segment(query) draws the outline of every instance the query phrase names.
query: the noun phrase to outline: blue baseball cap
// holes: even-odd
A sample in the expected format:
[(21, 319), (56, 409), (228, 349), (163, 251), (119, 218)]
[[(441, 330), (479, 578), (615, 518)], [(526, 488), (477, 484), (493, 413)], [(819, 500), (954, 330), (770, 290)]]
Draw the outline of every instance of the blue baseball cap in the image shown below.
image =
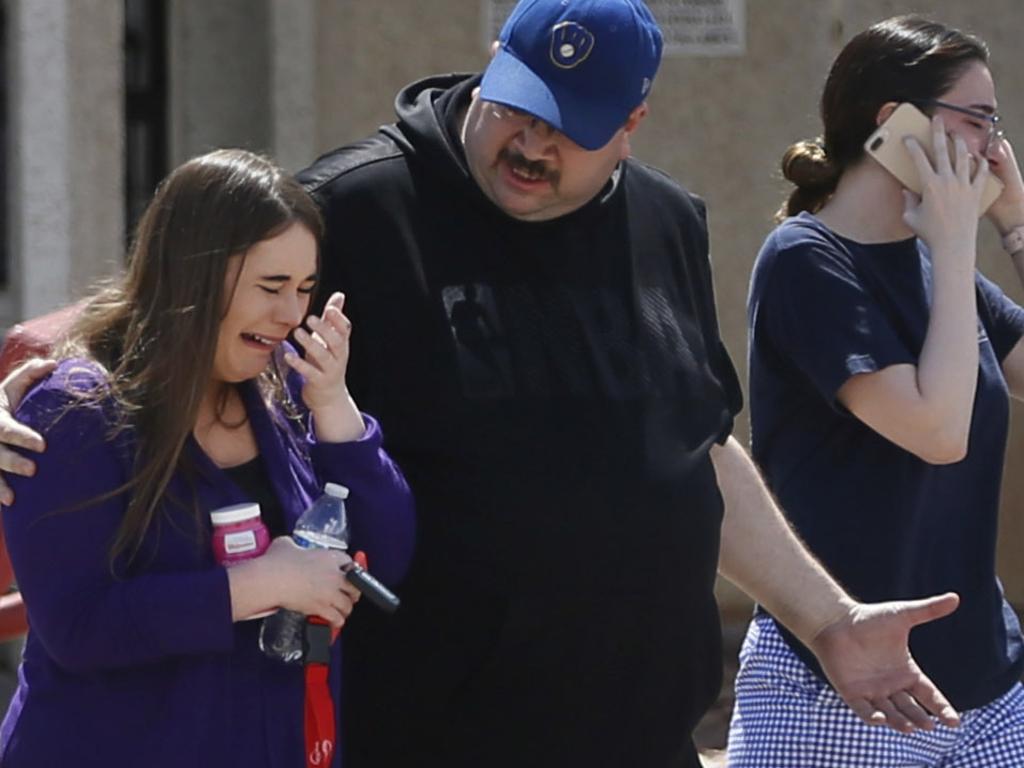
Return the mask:
[(479, 97), (530, 113), (555, 128), (585, 149), (596, 150), (607, 144), (649, 92), (659, 64), (662, 50), (662, 35), (650, 11), (641, 0), (519, 0), (499, 34), (499, 48), (484, 73)]

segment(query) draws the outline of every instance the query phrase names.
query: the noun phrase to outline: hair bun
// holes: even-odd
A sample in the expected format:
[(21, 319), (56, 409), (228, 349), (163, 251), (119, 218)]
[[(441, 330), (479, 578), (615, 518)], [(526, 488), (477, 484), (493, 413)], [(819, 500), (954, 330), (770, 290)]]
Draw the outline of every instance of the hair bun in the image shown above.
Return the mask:
[(784, 177), (801, 189), (812, 190), (833, 190), (840, 174), (838, 169), (828, 158), (820, 139), (797, 142), (790, 147), (783, 156), (781, 166)]

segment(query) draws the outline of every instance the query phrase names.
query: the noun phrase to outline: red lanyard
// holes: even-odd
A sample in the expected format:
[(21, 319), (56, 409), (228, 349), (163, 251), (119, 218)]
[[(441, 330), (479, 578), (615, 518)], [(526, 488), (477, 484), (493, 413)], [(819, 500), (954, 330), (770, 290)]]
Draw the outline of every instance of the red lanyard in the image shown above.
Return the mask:
[(323, 618), (310, 616), (307, 620), (305, 631), (306, 640), (305, 659), (305, 722), (306, 768), (317, 768), (330, 765), (335, 748), (336, 736), (334, 707), (328, 686), (329, 661), (332, 629)]
[[(311, 616), (307, 620), (305, 630), (305, 743), (307, 768), (323, 768), (331, 765), (336, 747), (336, 724), (334, 706), (328, 685), (330, 649), (338, 634), (323, 618)], [(362, 568), (367, 568), (367, 560), (364, 553), (358, 551), (353, 558)]]

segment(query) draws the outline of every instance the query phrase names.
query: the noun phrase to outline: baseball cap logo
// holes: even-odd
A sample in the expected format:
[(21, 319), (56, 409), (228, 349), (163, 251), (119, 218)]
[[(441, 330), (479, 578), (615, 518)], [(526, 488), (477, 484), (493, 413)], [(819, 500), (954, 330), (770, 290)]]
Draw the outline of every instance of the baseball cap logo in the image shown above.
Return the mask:
[(550, 56), (553, 63), (560, 68), (569, 69), (576, 67), (586, 59), (592, 50), (595, 40), (593, 34), (581, 25), (572, 21), (566, 21), (553, 26), (551, 32), (551, 47)]

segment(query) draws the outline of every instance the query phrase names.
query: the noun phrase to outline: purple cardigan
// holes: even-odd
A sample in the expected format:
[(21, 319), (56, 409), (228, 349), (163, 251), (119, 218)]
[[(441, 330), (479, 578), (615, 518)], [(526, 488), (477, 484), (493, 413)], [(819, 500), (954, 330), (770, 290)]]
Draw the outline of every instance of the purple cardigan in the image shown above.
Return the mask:
[[(232, 623), (227, 571), (212, 560), (207, 516), (197, 525), (190, 505), (191, 493), (181, 473), (175, 475), (165, 496), (163, 521), (151, 529), (137, 558), (112, 577), (107, 552), (126, 505), (123, 495), (80, 509), (73, 506), (119, 486), (130, 476), (134, 447), (130, 433), (109, 439), (112, 406), (78, 406), (53, 422), (72, 400), (69, 389), (88, 388), (100, 380), (95, 368), (68, 361), (23, 400), (17, 418), (45, 434), (48, 449), (36, 458), (37, 472), (33, 478), (10, 477), (17, 501), (3, 513), (3, 525), (18, 584), (25, 597), (30, 626), (16, 692), (0, 731), (3, 768), (58, 765), (95, 766), (227, 766), (294, 768), (303, 765), (303, 669), (266, 659), (257, 647), (259, 621)], [(265, 407), (252, 381), (241, 389), (259, 448), (290, 527), (327, 481), (350, 487), (348, 506), (352, 546), (367, 552), (373, 574), (391, 584), (403, 576), (413, 550), (414, 520), (410, 493), (399, 471), (382, 450), (380, 429), (370, 417), (366, 434), (354, 443), (320, 444)], [(241, 490), (191, 440), (186, 450), (198, 469), (195, 487), (203, 511), (246, 500)], [(340, 689), (340, 643), (335, 643), (331, 667), (335, 700)], [(332, 764), (340, 766), (340, 748)], [(297, 404), (298, 381), (292, 387)]]

